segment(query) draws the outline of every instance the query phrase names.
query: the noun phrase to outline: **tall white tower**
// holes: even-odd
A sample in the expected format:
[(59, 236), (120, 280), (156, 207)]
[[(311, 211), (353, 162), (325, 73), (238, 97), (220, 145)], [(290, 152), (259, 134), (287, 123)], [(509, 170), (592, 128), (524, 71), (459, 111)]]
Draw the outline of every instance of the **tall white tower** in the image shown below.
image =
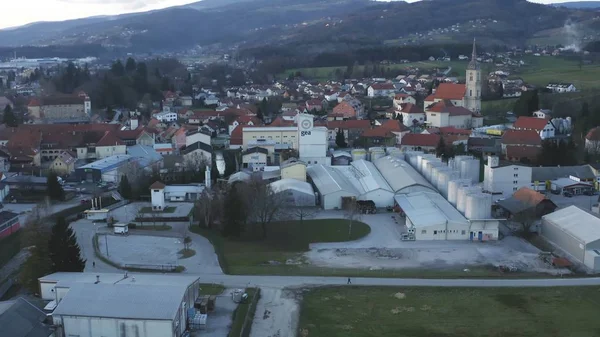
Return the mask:
[(474, 112), (479, 112), (481, 109), (481, 71), (480, 66), (477, 61), (476, 48), (476, 43), (474, 38), (473, 43), (471, 62), (470, 61), (466, 70), (466, 90), (464, 99), (466, 108)]

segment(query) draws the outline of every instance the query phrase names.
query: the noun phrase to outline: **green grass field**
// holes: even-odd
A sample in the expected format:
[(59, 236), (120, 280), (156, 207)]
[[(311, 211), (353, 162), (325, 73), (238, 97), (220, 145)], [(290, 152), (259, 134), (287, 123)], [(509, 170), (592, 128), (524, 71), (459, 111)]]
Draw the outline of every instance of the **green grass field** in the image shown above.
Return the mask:
[(352, 232), (349, 237), (348, 221), (340, 219), (327, 219), (321, 220), (290, 221), (272, 223), (268, 225), (267, 239), (259, 241), (236, 240), (224, 238), (213, 231), (194, 226), (191, 230), (196, 233), (207, 237), (214, 245), (222, 268), (229, 274), (289, 274), (299, 266), (284, 264), (289, 259), (298, 259), (301, 254), (309, 249), (309, 243), (328, 242), (338, 242), (355, 240), (366, 236), (370, 231), (370, 227), (363, 223), (355, 221), (352, 226)]
[(600, 336), (600, 322), (597, 318), (597, 309), (600, 304), (600, 287), (522, 288), (410, 288), (388, 287), (334, 287), (316, 289), (304, 294), (299, 327), (301, 336), (320, 337), (504, 337), (567, 337)]
[[(524, 56), (523, 61), (527, 64), (519, 68), (511, 70), (511, 77), (514, 78), (520, 77), (528, 83), (538, 86), (545, 86), (550, 82), (568, 82), (572, 83), (580, 90), (600, 88), (600, 64), (583, 65), (580, 70), (578, 61), (550, 56)], [(422, 61), (410, 63), (390, 65), (390, 69), (399, 69), (412, 68), (429, 69), (438, 68), (445, 69), (452, 66), (449, 76), (455, 76), (464, 81), (465, 71), (468, 61), (452, 61), (448, 62), (438, 61)], [(322, 67), (318, 68), (300, 68), (287, 70), (278, 77), (283, 78), (287, 77), (290, 73), (301, 72), (303, 76), (320, 80), (327, 80), (335, 78), (335, 72), (337, 68), (344, 72), (346, 67)], [(495, 69), (492, 65), (484, 64), (482, 66), (486, 71)]]

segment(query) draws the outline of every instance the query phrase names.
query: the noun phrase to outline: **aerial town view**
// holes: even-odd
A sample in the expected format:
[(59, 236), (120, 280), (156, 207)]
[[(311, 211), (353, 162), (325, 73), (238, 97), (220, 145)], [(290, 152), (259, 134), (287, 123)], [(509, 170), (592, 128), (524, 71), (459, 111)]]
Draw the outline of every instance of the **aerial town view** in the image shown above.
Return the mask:
[(600, 337), (600, 321), (596, 316), (600, 301), (600, 1), (504, 0), (109, 0), (3, 0), (0, 27), (0, 337)]

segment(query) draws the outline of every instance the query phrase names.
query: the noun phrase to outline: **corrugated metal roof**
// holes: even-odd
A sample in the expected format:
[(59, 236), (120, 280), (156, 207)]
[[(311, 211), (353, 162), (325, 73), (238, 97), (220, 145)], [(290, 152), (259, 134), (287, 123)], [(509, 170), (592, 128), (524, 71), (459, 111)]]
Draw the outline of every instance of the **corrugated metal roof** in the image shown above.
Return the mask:
[(296, 179), (286, 178), (287, 179), (282, 179), (274, 182), (270, 184), (271, 187), (274, 192), (277, 193), (291, 189), (314, 196), (314, 191), (312, 187), (309, 183), (301, 181)]
[(595, 179), (595, 175), (593, 171), (589, 165), (582, 165), (580, 166), (572, 166), (550, 167), (532, 167), (532, 181), (545, 181), (554, 180), (560, 178), (567, 178), (572, 175), (581, 179)]
[(351, 184), (362, 194), (381, 189), (393, 192), (391, 187), (384, 178), (374, 164), (368, 161), (361, 159), (352, 162), (350, 166), (336, 166), (335, 169), (340, 171)]
[(587, 244), (600, 240), (600, 218), (597, 217), (575, 206), (570, 206), (546, 215), (542, 217), (543, 220), (551, 222), (560, 228), (566, 233), (575, 237)]
[(94, 284), (79, 284), (73, 285), (54, 311), (52, 315), (59, 316), (110, 317), (128, 319), (173, 320), (176, 315), (188, 286), (176, 285), (131, 285), (129, 282), (125, 284), (108, 284), (104, 283)]
[(405, 189), (404, 193), (412, 192), (408, 188), (414, 186), (419, 186), (425, 189), (429, 189), (435, 192), (436, 190), (430, 183), (411, 166), (406, 161), (394, 156), (388, 156), (377, 159), (374, 163), (375, 167), (379, 170), (381, 174), (391, 187), (394, 193), (398, 193)]
[(322, 195), (325, 195), (341, 191), (345, 191), (356, 196), (360, 195), (359, 191), (338, 171), (331, 167), (320, 164), (308, 167), (307, 173), (311, 178), (316, 187)]
[(452, 223), (457, 223), (464, 224), (468, 223), (467, 219), (463, 216), (445, 199), (439, 193), (433, 192), (417, 192), (413, 193), (396, 195), (395, 200), (416, 228), (431, 226), (439, 224)]

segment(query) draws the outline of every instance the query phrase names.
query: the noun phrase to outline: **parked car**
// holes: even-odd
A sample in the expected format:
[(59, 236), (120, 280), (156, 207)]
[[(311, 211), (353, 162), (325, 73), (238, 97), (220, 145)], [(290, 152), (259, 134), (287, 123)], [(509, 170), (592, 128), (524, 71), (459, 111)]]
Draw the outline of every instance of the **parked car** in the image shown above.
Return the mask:
[(560, 195), (560, 191), (558, 190), (552, 190), (550, 191), (552, 194), (559, 195)]
[(592, 190), (587, 190), (582, 193), (587, 196), (591, 196), (596, 195), (596, 191)]
[(574, 196), (573, 195), (572, 193), (568, 191), (564, 191), (563, 194), (563, 196), (570, 198)]

